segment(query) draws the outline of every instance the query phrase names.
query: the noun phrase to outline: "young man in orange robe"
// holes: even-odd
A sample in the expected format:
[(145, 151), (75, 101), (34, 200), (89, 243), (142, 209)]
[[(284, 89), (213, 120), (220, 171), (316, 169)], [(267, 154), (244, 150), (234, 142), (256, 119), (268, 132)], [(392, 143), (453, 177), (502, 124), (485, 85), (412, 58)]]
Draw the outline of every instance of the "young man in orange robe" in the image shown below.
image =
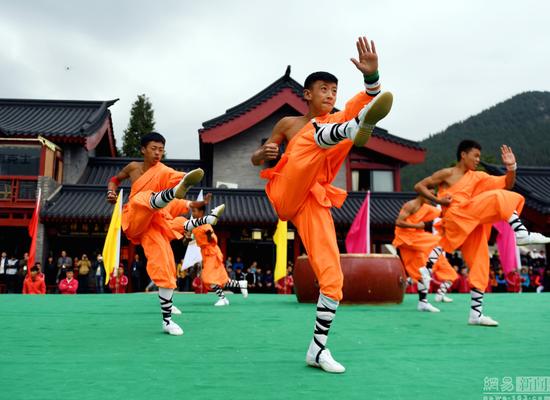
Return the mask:
[(380, 93), (378, 70), (378, 57), (373, 43), (362, 37), (357, 40), (358, 59), (351, 60), (363, 75), (366, 89), (348, 101), (344, 110), (331, 114), (335, 104), (337, 91), (337, 78), (328, 72), (317, 72), (308, 76), (305, 82), (303, 96), (308, 104), (308, 112), (305, 116), (283, 118), (275, 126), (269, 139), (252, 156), (251, 161), (255, 166), (267, 161), (275, 160), (278, 156), (280, 143), (288, 142), (286, 150), (274, 168), (263, 170), (261, 176), (268, 180), (266, 192), (280, 220), (290, 220), (297, 228), (320, 286), (320, 292), (313, 338), (306, 354), (306, 364), (333, 373), (345, 372), (344, 366), (334, 360), (326, 345), (329, 330), (342, 296), (343, 279), (334, 225), (330, 210), (332, 206), (341, 207), (347, 195), (345, 191), (331, 185), (352, 146), (364, 146), (370, 137), (376, 123), (389, 113), (393, 98), (391, 93)]
[[(524, 202), (523, 196), (510, 190), (515, 184), (517, 164), (512, 149), (505, 145), (501, 145), (501, 159), (507, 170), (506, 176), (492, 176), (484, 172), (476, 170), (480, 162), (481, 144), (471, 140), (463, 140), (459, 145), (457, 151), (457, 164), (453, 167), (440, 170), (416, 184), (414, 189), (421, 195), (434, 202), (441, 204), (444, 208), (442, 222), (443, 235), (440, 246), (448, 253), (460, 248), (466, 263), (470, 269), (469, 277), (471, 300), (471, 309), (468, 322), (472, 325), (491, 326), (498, 326), (498, 322), (483, 313), (483, 298), (489, 277), (489, 258), (488, 241), (492, 224), (502, 220), (507, 221), (515, 232), (517, 245), (540, 244), (549, 243), (550, 239), (538, 233), (529, 232), (519, 218)], [(438, 188), (437, 198), (431, 188)]]
[[(218, 299), (214, 306), (225, 306), (229, 305), (229, 300), (224, 296), (223, 288), (239, 288), (244, 298), (248, 297), (247, 280), (233, 280), (229, 278), (223, 259), (223, 255), (218, 245), (217, 237), (214, 232), (211, 224), (205, 224), (194, 228), (192, 232), (197, 244), (201, 248), (202, 266), (201, 279), (207, 287), (210, 287), (217, 293)], [(196, 219), (203, 218), (205, 213), (205, 206), (191, 207), (192, 217)]]
[(417, 284), (419, 299), (417, 307), (418, 311), (439, 312), (440, 310), (429, 303), (427, 299), (427, 295), (430, 285), (432, 265), (434, 270), (443, 281), (436, 296), (436, 301), (448, 302), (452, 300), (445, 296), (448, 289), (458, 276), (447, 260), (444, 253), (437, 247), (441, 238), (438, 234), (434, 234), (424, 231), (425, 224), (434, 220), (440, 216), (442, 210), (429, 204), (428, 200), (421, 195), (404, 204), (396, 220), (395, 237), (392, 245), (399, 249), (401, 258), (408, 274)]
[(182, 238), (184, 231), (191, 231), (196, 227), (206, 223), (215, 224), (224, 207), (222, 205), (213, 209), (210, 215), (199, 219), (188, 220), (181, 215), (189, 212), (189, 206), (200, 206), (208, 202), (211, 196), (207, 195), (204, 202), (191, 202), (183, 200), (189, 188), (199, 182), (204, 174), (203, 169), (196, 169), (185, 174), (168, 167), (161, 162), (164, 152), (165, 138), (158, 133), (153, 132), (144, 136), (141, 141), (142, 162), (131, 162), (109, 181), (107, 199), (110, 203), (115, 203), (117, 198), (116, 191), (121, 182), (126, 179), (130, 179), (132, 185), (128, 203), (124, 205), (122, 216), (122, 228), (131, 243), (142, 245), (147, 261), (147, 273), (158, 288), (163, 321), (163, 331), (171, 335), (183, 335), (183, 330), (172, 319), (172, 298), (176, 283), (176, 267), (170, 241)]

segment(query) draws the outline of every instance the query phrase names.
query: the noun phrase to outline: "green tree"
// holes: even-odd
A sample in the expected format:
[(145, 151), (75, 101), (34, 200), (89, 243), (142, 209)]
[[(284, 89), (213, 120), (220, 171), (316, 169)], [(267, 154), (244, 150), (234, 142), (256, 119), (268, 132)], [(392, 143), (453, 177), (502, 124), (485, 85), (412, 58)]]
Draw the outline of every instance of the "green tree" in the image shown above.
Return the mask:
[(145, 94), (141, 94), (137, 99), (132, 106), (130, 120), (128, 126), (124, 131), (122, 149), (122, 155), (129, 157), (140, 157), (140, 141), (143, 136), (153, 131), (155, 126), (153, 105)]

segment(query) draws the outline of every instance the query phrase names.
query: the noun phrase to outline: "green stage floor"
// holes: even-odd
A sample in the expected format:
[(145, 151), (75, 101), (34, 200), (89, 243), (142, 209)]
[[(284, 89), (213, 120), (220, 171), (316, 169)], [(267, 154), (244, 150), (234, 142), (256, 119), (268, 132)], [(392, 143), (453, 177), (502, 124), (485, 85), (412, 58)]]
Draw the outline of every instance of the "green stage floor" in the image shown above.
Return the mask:
[(536, 376), (550, 376), (550, 294), (488, 294), (485, 301), (487, 314), (498, 320), (502, 326), (495, 328), (471, 327), (466, 324), (469, 307), (469, 295), (453, 295), (456, 302), (444, 305), (440, 314), (415, 312), (416, 295), (407, 295), (404, 304), (384, 306), (341, 306), (332, 327), (329, 344), (334, 356), (348, 368), (344, 375), (331, 375), (305, 365), (304, 358), (314, 324), (314, 304), (297, 304), (294, 296), (254, 295), (245, 300), (239, 295), (229, 295), (230, 307), (214, 307), (215, 295), (175, 294), (175, 304), (182, 309), (183, 315), (174, 317), (186, 333), (179, 338), (160, 333), (161, 319), (156, 294), (43, 296), (0, 295), (0, 399), (294, 399), (483, 399), (485, 378)]

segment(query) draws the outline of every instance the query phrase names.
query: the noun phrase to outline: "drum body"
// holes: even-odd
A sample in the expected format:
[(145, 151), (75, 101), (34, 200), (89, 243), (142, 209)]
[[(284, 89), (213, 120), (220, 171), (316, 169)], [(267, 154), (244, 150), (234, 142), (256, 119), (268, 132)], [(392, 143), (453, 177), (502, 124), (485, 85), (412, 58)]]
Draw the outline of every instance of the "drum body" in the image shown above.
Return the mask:
[[(340, 254), (340, 260), (344, 279), (342, 303), (360, 304), (369, 303), (399, 303), (403, 301), (406, 285), (406, 276), (400, 257), (386, 254)], [(319, 295), (319, 286), (310, 264), (307, 256), (301, 256), (296, 259), (294, 274), (294, 288), (299, 303), (316, 303)]]

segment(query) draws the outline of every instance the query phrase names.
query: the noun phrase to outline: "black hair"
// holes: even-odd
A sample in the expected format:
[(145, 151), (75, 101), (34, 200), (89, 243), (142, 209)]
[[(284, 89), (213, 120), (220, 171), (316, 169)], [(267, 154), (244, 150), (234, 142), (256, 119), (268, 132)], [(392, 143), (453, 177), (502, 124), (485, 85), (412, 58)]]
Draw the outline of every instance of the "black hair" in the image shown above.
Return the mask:
[(322, 71), (318, 71), (311, 74), (307, 77), (304, 83), (304, 89), (311, 89), (313, 85), (316, 81), (323, 81), (336, 84), (338, 83), (338, 79), (333, 74), (326, 72)]
[(37, 272), (41, 269), (39, 267), (35, 265), (35, 267), (34, 265), (31, 269), (31, 272)]
[(472, 149), (477, 149), (481, 151), (482, 149), (481, 145), (477, 142), (473, 140), (466, 139), (466, 140), (461, 141), (458, 146), (456, 155), (457, 157), (457, 161), (461, 161), (461, 153), (464, 152), (468, 152)]
[(146, 147), (149, 142), (159, 142), (165, 145), (166, 141), (164, 137), (159, 133), (155, 132), (152, 132), (142, 136), (141, 141), (140, 143), (142, 147)]
[(193, 207), (201, 211), (205, 212), (206, 211), (206, 207), (203, 203), (203, 205), (195, 207)]

